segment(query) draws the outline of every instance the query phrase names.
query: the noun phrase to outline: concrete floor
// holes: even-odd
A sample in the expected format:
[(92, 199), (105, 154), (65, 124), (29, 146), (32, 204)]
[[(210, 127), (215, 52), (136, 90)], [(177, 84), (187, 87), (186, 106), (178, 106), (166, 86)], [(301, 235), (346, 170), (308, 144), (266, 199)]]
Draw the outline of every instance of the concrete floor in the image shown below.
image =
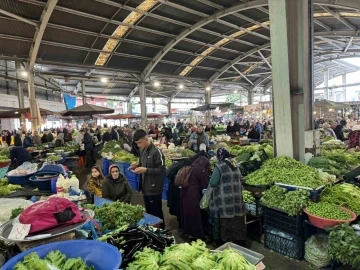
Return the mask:
[[(291, 259), (265, 248), (262, 243), (255, 241), (248, 240), (248, 248), (265, 256), (263, 262), (268, 270), (303, 270), (316, 269), (307, 264), (306, 260), (299, 261)], [(163, 211), (165, 220), (165, 224), (166, 228), (171, 230), (175, 238), (177, 243), (182, 243), (187, 241), (178, 230), (178, 225), (176, 217), (169, 214), (168, 208), (165, 201), (163, 201)], [(73, 171), (77, 176), (80, 182), (80, 187), (84, 186), (86, 182), (90, 175), (90, 169), (82, 168), (75, 168)], [(132, 204), (137, 204), (144, 205), (142, 194), (138, 192), (134, 192), (132, 200)], [(353, 269), (346, 267), (340, 267), (336, 270), (348, 270)], [(101, 160), (98, 160), (97, 165), (101, 166)]]

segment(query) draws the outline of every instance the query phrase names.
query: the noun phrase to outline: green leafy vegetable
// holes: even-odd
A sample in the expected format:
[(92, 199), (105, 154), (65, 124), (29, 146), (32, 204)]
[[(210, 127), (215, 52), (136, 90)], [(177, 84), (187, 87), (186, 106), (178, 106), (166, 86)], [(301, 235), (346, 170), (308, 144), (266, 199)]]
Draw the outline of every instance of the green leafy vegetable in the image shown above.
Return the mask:
[(352, 215), (348, 212), (342, 209), (337, 205), (330, 203), (324, 202), (320, 202), (318, 203), (314, 203), (307, 207), (306, 210), (307, 211), (311, 214), (318, 217), (335, 220), (348, 220), (352, 218)]
[(13, 219), (20, 215), (24, 210), (24, 208), (19, 207), (21, 208), (16, 208), (12, 210), (10, 219)]
[(242, 190), (243, 201), (246, 203), (254, 203), (255, 201), (255, 199), (251, 192), (247, 190)]
[(23, 189), (23, 187), (19, 185), (9, 184), (8, 179), (6, 178), (1, 178), (0, 181), (0, 197), (5, 196), (11, 193), (12, 192), (17, 191), (15, 190)]

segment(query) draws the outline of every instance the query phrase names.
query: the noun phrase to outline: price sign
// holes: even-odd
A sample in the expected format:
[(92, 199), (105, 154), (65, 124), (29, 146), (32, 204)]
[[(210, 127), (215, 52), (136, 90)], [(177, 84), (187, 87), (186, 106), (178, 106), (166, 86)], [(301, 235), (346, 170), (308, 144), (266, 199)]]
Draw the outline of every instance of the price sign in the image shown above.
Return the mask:
[(31, 225), (29, 224), (24, 224), (16, 223), (18, 224), (14, 224), (12, 229), (8, 237), (8, 239), (16, 241), (23, 240), (28, 234), (30, 230)]
[(264, 262), (259, 262), (256, 266), (256, 270), (264, 270), (266, 268), (264, 264), (262, 263)]

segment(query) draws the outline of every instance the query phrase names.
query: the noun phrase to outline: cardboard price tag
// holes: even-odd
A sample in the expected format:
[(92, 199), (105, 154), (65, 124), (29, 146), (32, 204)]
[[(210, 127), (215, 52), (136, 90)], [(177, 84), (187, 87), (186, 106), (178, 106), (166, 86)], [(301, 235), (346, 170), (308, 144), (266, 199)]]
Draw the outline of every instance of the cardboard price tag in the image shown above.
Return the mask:
[(29, 224), (24, 224), (16, 223), (18, 224), (14, 224), (12, 229), (8, 237), (8, 239), (17, 241), (22, 240), (27, 236), (30, 230), (31, 225)]

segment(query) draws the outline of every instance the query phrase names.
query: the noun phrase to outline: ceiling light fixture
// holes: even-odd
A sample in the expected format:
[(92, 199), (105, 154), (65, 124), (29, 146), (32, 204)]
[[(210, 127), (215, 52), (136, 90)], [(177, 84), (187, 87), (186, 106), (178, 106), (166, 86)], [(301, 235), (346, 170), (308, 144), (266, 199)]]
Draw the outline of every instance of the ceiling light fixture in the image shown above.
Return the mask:
[(16, 114), (20, 113), (16, 111), (15, 114)]
[(102, 78), (101, 79), (102, 84), (103, 83), (107, 83), (108, 81), (108, 79), (104, 77)]
[(161, 83), (160, 85), (160, 82), (156, 81), (153, 83), (154, 87), (160, 87)]
[(237, 93), (239, 91), (235, 90), (234, 89), (233, 93)]
[(23, 77), (27, 77), (28, 76), (28, 72), (26, 71), (22, 71), (21, 74)]
[(209, 85), (207, 88), (206, 86), (206, 91), (210, 91), (211, 89)]
[(184, 87), (183, 83), (182, 85), (181, 83), (179, 86), (179, 89), (183, 89)]

